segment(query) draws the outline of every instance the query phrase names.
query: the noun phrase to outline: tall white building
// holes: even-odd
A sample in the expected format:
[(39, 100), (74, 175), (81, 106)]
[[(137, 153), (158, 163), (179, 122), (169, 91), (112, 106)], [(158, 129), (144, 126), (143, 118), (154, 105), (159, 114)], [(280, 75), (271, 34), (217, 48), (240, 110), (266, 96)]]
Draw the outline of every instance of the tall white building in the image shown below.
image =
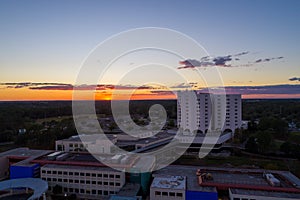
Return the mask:
[(178, 128), (182, 129), (183, 132), (187, 134), (190, 133), (205, 133), (209, 130), (220, 130), (224, 132), (234, 132), (235, 129), (241, 127), (242, 120), (241, 119), (241, 94), (222, 94), (200, 93), (196, 91), (179, 91), (177, 94), (177, 118)]

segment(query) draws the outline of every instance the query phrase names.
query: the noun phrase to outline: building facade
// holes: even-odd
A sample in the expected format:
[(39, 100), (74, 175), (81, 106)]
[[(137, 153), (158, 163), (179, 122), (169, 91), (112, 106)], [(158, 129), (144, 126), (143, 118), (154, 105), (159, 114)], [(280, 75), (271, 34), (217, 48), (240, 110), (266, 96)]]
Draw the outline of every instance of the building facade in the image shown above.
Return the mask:
[(240, 128), (242, 123), (241, 116), (242, 111), (241, 100), (241, 94), (222, 94), (200, 93), (196, 91), (179, 91), (177, 94), (177, 123), (179, 128), (186, 134), (201, 133), (205, 134), (209, 130), (218, 130), (230, 132), (234, 132), (235, 128)]
[(81, 198), (95, 199), (99, 199), (99, 196), (106, 196), (113, 195), (118, 193), (125, 183), (125, 173), (106, 167), (99, 167), (79, 166), (49, 164), (42, 166), (41, 168), (41, 178), (49, 183), (49, 190), (53, 192), (54, 188), (58, 186), (61, 187), (63, 193), (68, 194), (75, 194)]

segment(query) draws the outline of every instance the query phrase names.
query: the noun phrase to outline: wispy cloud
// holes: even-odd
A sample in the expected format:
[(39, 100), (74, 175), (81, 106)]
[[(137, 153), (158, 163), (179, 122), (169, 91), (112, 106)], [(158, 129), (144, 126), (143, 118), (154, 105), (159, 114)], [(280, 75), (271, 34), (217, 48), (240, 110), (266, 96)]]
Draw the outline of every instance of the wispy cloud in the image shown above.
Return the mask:
[(0, 83), (0, 85), (4, 86), (7, 88), (15, 88), (13, 89), (27, 88), (31, 90), (74, 90), (72, 89), (81, 90), (115, 90), (113, 89), (120, 90), (143, 90), (158, 89), (162, 89), (162, 87), (158, 86), (149, 86), (145, 85), (141, 86), (135, 85), (121, 85), (103, 84), (91, 85), (85, 84), (79, 85), (75, 85), (63, 83), (42, 83), (22, 82), (8, 82), (6, 83)]
[(43, 83), (39, 82), (32, 83), (34, 82), (8, 82), (4, 83), (0, 83), (0, 85), (5, 86), (8, 88), (17, 88), (15, 89), (24, 88), (33, 88), (41, 86), (41, 87), (44, 86), (48, 86), (57, 87), (57, 86), (61, 87), (68, 86), (72, 86), (71, 84), (61, 83), (53, 83), (47, 82)]
[(250, 52), (247, 51), (239, 53), (223, 56), (210, 57), (208, 56), (200, 58), (200, 60), (194, 59), (186, 59), (188, 60), (179, 61), (180, 66), (176, 69), (191, 69), (205, 67), (210, 67), (214, 66), (221, 67), (248, 67), (257, 64), (265, 62), (269, 62), (274, 60), (278, 60), (283, 58), (282, 56), (278, 57), (267, 58), (263, 58), (257, 59), (253, 61), (249, 61), (245, 63), (240, 63), (237, 65), (232, 64), (232, 61), (241, 61), (240, 57), (249, 54), (249, 53)]
[(166, 90), (153, 90), (155, 91), (149, 91), (153, 94), (160, 95), (175, 95), (174, 92)]

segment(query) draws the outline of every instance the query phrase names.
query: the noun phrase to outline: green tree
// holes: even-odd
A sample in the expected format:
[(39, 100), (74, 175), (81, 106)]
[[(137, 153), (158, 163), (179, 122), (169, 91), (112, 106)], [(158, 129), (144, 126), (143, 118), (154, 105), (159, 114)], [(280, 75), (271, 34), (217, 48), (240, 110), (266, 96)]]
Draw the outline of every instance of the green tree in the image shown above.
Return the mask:
[(258, 152), (258, 145), (255, 137), (251, 136), (248, 140), (245, 146), (245, 147), (247, 151), (255, 153)]
[(292, 144), (289, 142), (284, 142), (280, 147), (280, 151), (284, 152), (286, 154), (290, 154), (292, 148)]
[(269, 131), (259, 131), (257, 134), (257, 140), (258, 148), (259, 152), (264, 153), (268, 151), (270, 147), (271, 143), (272, 145), (273, 138), (272, 133)]

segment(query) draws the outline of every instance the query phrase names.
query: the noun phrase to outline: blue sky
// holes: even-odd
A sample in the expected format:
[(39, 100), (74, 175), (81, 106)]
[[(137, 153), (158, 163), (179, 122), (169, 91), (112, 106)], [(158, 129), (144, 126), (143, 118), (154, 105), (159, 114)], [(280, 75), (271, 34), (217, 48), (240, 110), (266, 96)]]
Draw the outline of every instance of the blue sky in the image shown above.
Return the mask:
[(1, 70), (0, 82), (54, 82), (73, 83), (83, 60), (96, 45), (110, 36), (129, 29), (143, 27), (160, 27), (173, 29), (188, 35), (198, 42), (213, 56), (223, 56), (235, 54), (242, 52), (249, 52), (244, 62), (253, 60), (277, 57), (283, 57), (283, 59), (267, 62), (250, 67), (219, 68), (226, 85), (264, 85), (287, 84), (298, 84), (300, 81), (288, 81), (293, 77), (300, 77), (299, 63), (300, 41), (300, 1), (295, 0), (281, 1), (237, 1), (167, 1), (89, 1), (77, 0), (61, 1), (57, 0), (51, 1), (34, 1), (0, 0), (0, 66)]

